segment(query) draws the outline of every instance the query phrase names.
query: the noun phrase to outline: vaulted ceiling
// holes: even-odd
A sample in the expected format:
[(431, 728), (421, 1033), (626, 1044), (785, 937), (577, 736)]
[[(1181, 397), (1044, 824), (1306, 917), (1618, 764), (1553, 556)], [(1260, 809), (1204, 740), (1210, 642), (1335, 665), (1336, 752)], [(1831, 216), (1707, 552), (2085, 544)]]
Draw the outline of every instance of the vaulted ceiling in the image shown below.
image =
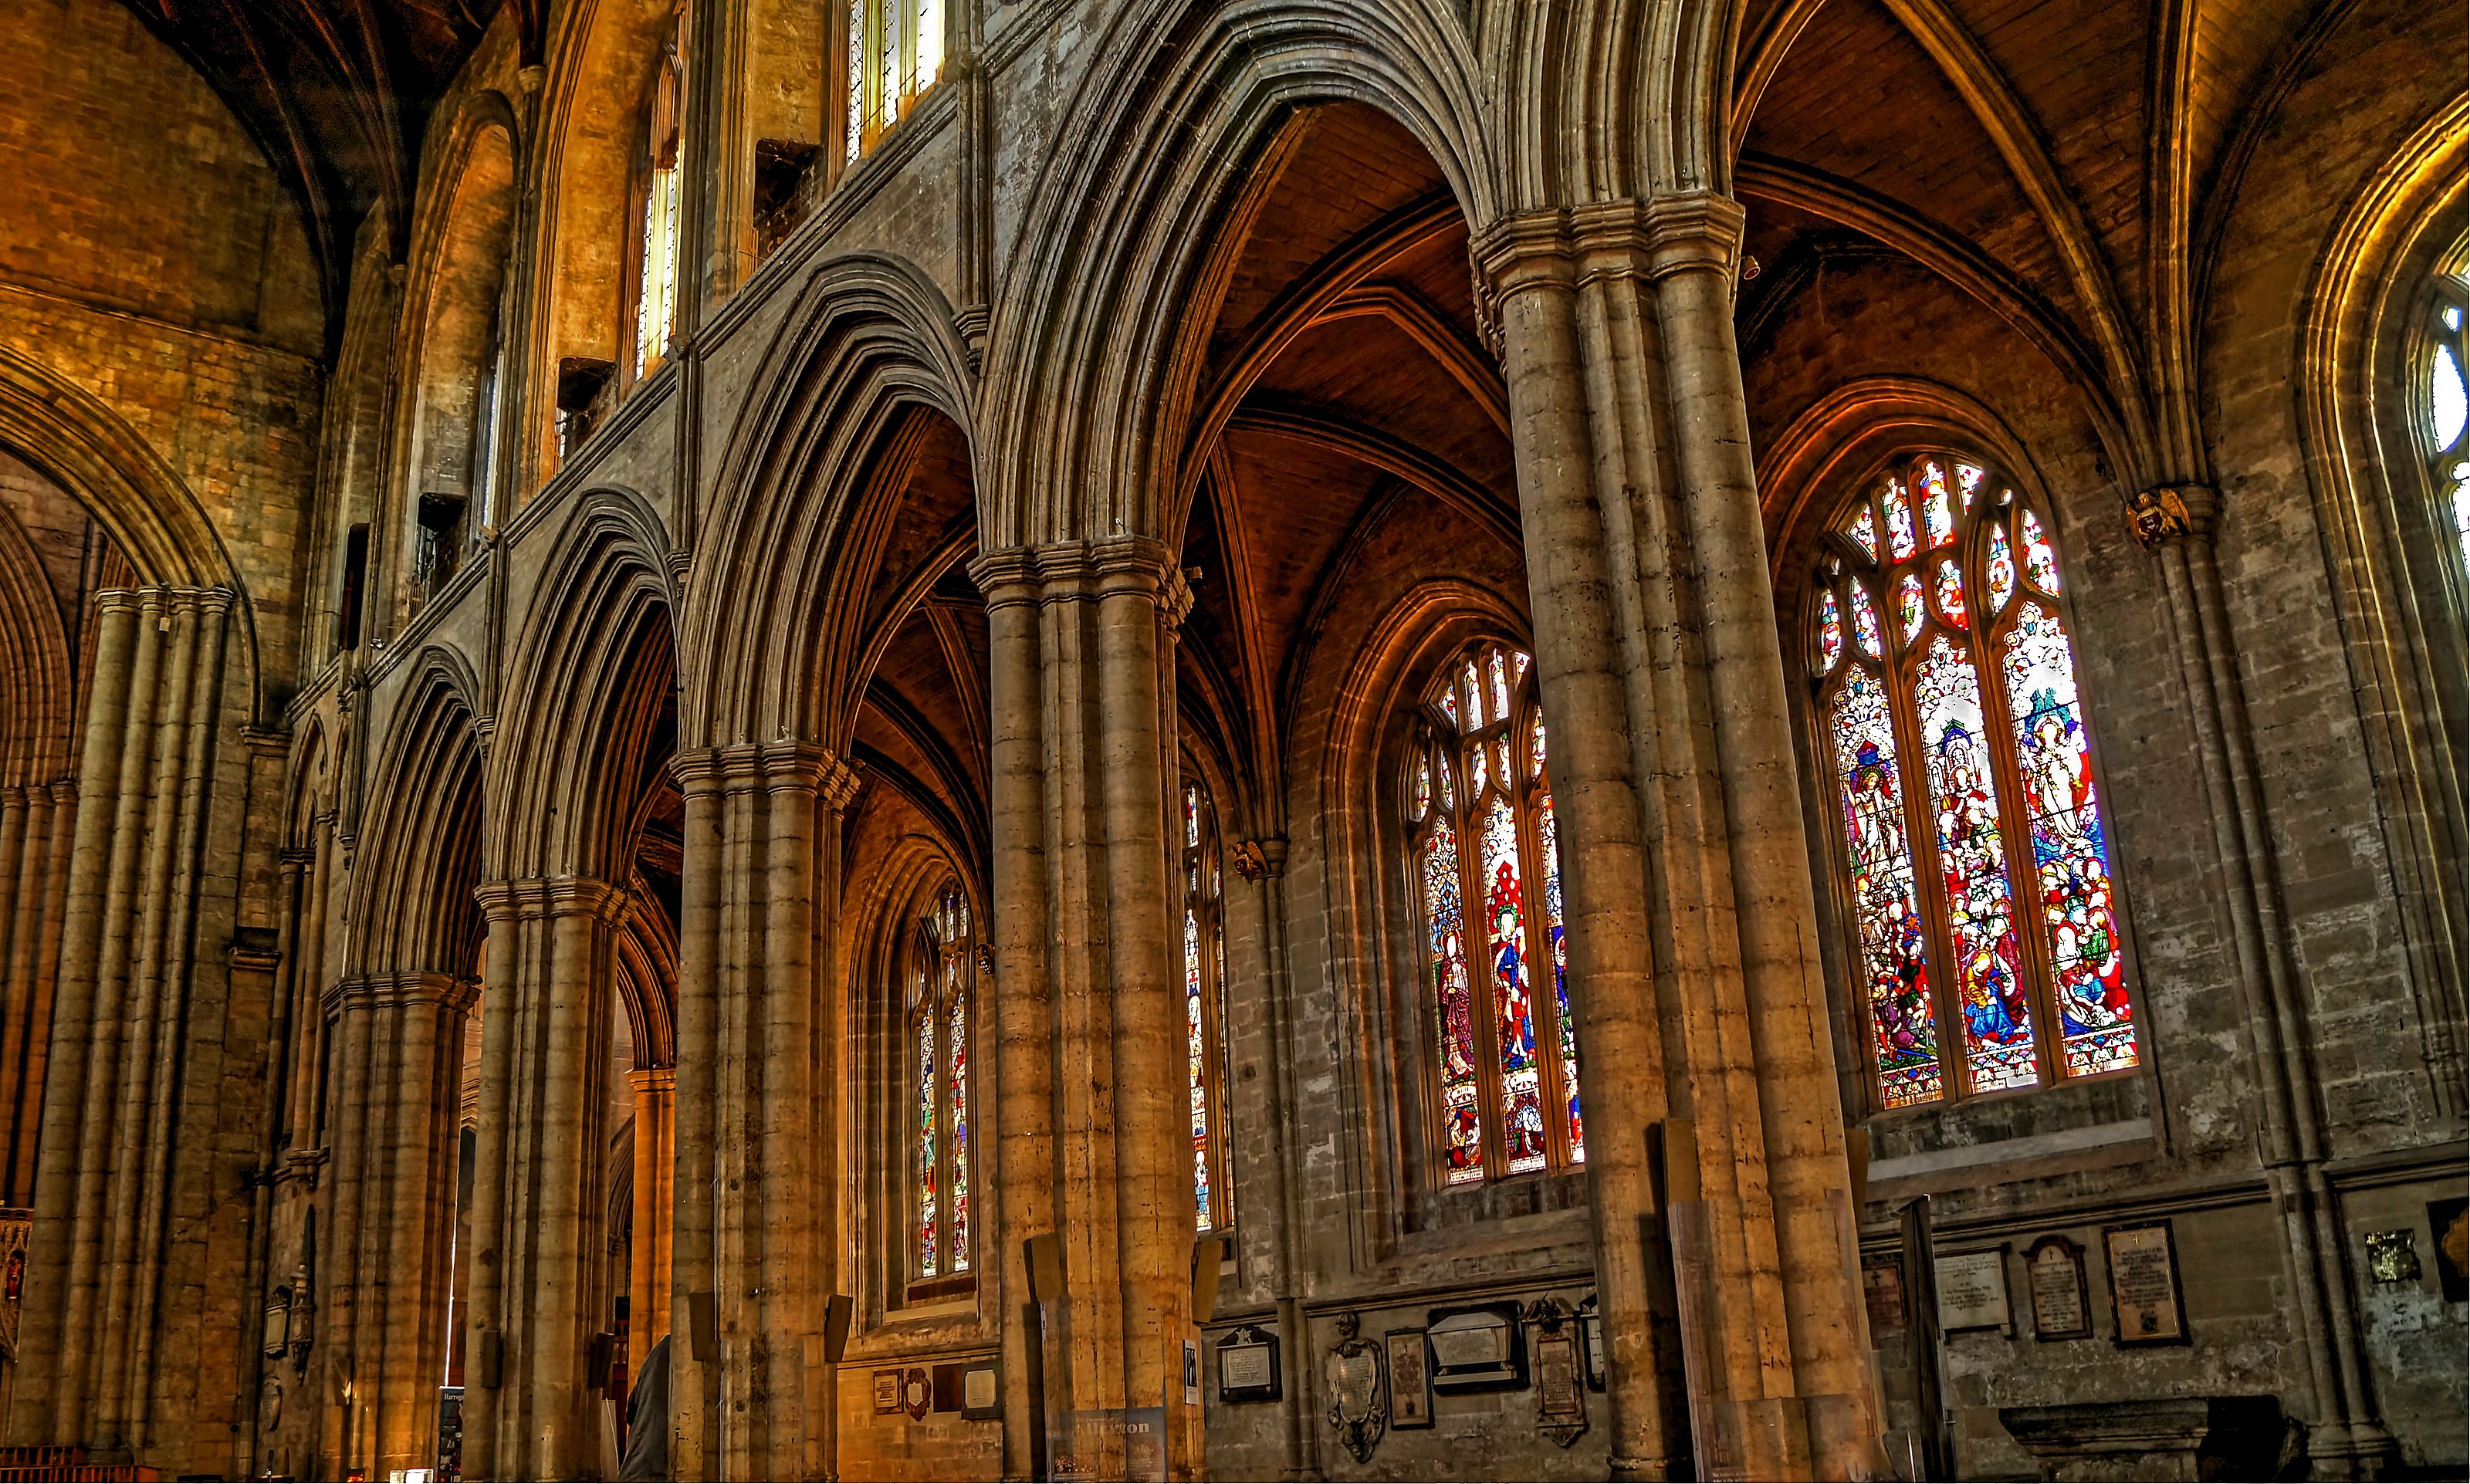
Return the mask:
[[(433, 104), (477, 44), (500, 0), (123, 0), (124, 4), (206, 78), (259, 143), (302, 203), (330, 307), (338, 301), (357, 223), (372, 205), (384, 205), (396, 231), (403, 231), (415, 177), (415, 151)], [(511, 0), (524, 52), (535, 56), (545, 0)]]

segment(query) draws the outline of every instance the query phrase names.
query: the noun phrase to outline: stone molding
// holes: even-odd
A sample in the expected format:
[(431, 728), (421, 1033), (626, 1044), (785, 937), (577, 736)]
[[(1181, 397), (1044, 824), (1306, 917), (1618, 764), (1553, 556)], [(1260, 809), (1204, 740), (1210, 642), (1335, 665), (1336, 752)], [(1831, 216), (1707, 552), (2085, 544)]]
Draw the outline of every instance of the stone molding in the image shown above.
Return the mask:
[(327, 987), (321, 996), (321, 1008), (329, 1017), (350, 1009), (384, 1008), (440, 1009), (457, 1012), (469, 1009), (478, 998), (481, 985), (478, 979), (430, 970), (417, 970), (384, 974), (374, 974), (341, 980)]
[(1743, 207), (1732, 197), (1710, 192), (1692, 192), (1635, 200), (1596, 202), (1572, 208), (1523, 212), (1504, 217), (1481, 231), (1471, 245), (1480, 319), (1487, 340), (1499, 353), (1499, 308), (1511, 296), (1537, 288), (1574, 290), (1607, 278), (1638, 278), (1652, 282), (1689, 271), (1736, 272), (1746, 220)]

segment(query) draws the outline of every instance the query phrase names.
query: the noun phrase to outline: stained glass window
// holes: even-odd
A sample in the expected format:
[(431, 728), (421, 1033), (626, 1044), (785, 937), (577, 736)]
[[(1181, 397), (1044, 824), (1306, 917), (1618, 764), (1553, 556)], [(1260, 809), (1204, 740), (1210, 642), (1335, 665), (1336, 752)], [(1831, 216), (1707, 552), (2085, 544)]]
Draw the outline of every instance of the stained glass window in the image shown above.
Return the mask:
[[(1458, 657), (1436, 677), (1406, 770), (1406, 800), (1433, 1069), (1435, 1160), (1443, 1185), (1456, 1186), (1582, 1164), (1585, 1148), (1556, 825), (1550, 787), (1547, 738), (1526, 653), (1488, 641)], [(1449, 780), (1462, 769), (1467, 787), (1454, 792)]]
[(645, 117), (642, 156), (639, 163), (640, 199), (640, 254), (636, 275), (633, 375), (639, 379), (665, 359), (675, 323), (683, 221), (681, 140), (686, 88), (685, 32), (682, 10), (664, 43)]
[[(1187, 778), (1182, 788), (1183, 899), (1182, 936), (1188, 1086), (1196, 1230), (1203, 1233), (1230, 1228), (1233, 1224), (1223, 1075), (1224, 1052), (1223, 881), (1216, 817), (1208, 791), (1200, 782)], [(1429, 797), (1429, 774), (1417, 785)]]
[(936, 83), (944, 58), (946, 0), (851, 0), (847, 18), (847, 112), (844, 138), (845, 157), (852, 162), (869, 150)]
[[(1991, 467), (1954, 454), (1927, 454), (1903, 460), (1859, 492), (1832, 525), (1815, 575), (1806, 639), (1841, 825), (1835, 853), (1859, 978), (1874, 1087), (1885, 1109), (2038, 1086), (2135, 1067), (2142, 1056), (2103, 816), (2048, 518)], [(1873, 592), (1893, 592), (1899, 648), (1889, 656), (1878, 641)], [(1843, 642), (1845, 613), (1852, 614), (1854, 643)]]
[(975, 974), (975, 941), (968, 900), (956, 884), (938, 891), (920, 922), (910, 996), (912, 1158), (912, 1276), (920, 1281), (954, 1279), (969, 1274), (973, 1260), (972, 1102), (970, 1043), (971, 985)]

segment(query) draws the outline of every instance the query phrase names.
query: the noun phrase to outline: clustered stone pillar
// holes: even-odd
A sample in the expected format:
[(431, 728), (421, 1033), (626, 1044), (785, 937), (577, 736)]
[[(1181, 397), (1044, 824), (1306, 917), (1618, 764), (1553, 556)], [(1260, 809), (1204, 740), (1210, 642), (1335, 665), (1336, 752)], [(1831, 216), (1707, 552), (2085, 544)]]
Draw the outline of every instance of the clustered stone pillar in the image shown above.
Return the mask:
[[(1783, 680), (1730, 308), (1742, 215), (1729, 198), (1698, 194), (1506, 218), (1477, 244), (1506, 371), (1534, 612), (1539, 685), (1552, 743), (1573, 980), (1586, 985), (1577, 1027), (1586, 1069), (1598, 1282), (1611, 1344), (1613, 1464), (1617, 1476), (1662, 1477), (1695, 1467), (1766, 1477), (1858, 1474), (1873, 1466), (1878, 1421), (1857, 1296), (1857, 1241)], [(1645, 1139), (1661, 1124), (1679, 1157), (1658, 1194)], [(1661, 1270), (1666, 1232), (1676, 1231), (1677, 1315)]]
[[(206, 853), (232, 593), (224, 590), (154, 587), (99, 592), (97, 643), (65, 880), (28, 1274), (12, 1442), (122, 1449), (141, 1440), (157, 1392), (157, 1356), (193, 1373), (194, 1356), (154, 1349), (155, 1306), (167, 1259), (163, 1240), (174, 1186), (185, 1031), (201, 972), (195, 953), (199, 894), (209, 874)], [(194, 1334), (193, 1316), (167, 1316)]]
[(607, 1243), (596, 1240), (606, 1209), (605, 1130), (612, 1026), (615, 938), (628, 907), (622, 891), (595, 879), (562, 876), (486, 882), (478, 893), (489, 919), (478, 1131), (471, 1227), (474, 1253), (463, 1415), (467, 1477), (567, 1479), (602, 1476), (614, 1462), (601, 1457), (601, 1430), (585, 1373), (589, 1345), (602, 1329), (595, 1298), (606, 1290)]
[(629, 1295), (630, 1365), (637, 1375), (651, 1345), (670, 1331), (672, 1249), (670, 1232), (675, 1200), (674, 1067), (663, 1066), (630, 1070), (628, 1078), (634, 1096), (633, 1241), (630, 1248)]
[[(972, 568), (990, 612), (997, 1023), (998, 1151), (1004, 1313), (1019, 1320), (1035, 1304), (1040, 1353), (1007, 1339), (1009, 1431), (1017, 1439), (1039, 1427), (1052, 1470), (1071, 1463), (1122, 1477), (1122, 1434), (1102, 1428), (1075, 1433), (1071, 1420), (1163, 1407), (1167, 1470), (1191, 1477), (1200, 1465), (1200, 1416), (1180, 1388), (1181, 1346), (1192, 1339), (1189, 1283), (1193, 1240), (1180, 987), (1171, 932), (1174, 713), (1166, 668), (1175, 571), (1164, 546), (1143, 538), (989, 552)], [(1020, 1243), (1052, 1235), (1060, 1251), (1060, 1290), (1032, 1292)]]
[(5, 1006), (5, 1022), (0, 1022), (0, 1089), (6, 1089), (7, 1144), (0, 1150), (0, 1206), (24, 1207), (33, 1199), (43, 1087), (78, 799), (74, 777), (0, 789), (0, 1006)]
[(319, 1247), (328, 1304), (324, 1350), (328, 1399), (319, 1452), (338, 1475), (359, 1467), (377, 1473), (428, 1466), (435, 1453), (437, 1386), (444, 1370), (463, 1032), (478, 985), (442, 971), (403, 971), (348, 978), (324, 991), (323, 1023), (341, 1061), (332, 1086), (337, 1135), (325, 1225)]
[(2278, 870), (2214, 545), (2219, 498), (2208, 486), (2183, 484), (2148, 493), (2135, 531), (2155, 555), (2162, 574), (2207, 798), (2263, 1125), (2260, 1153), (2281, 1224), (2282, 1267), (2316, 1403), (2307, 1448), (2320, 1476), (2371, 1476), (2390, 1459), (2393, 1442), (2379, 1421), (2358, 1337), (2362, 1326), (2344, 1265), (2340, 1202), (2327, 1174), (2319, 1089), (2306, 1044), (2304, 994), (2287, 956), (2290, 936)]
[[(673, 1146), (675, 1152), (669, 1313), (682, 1333), (671, 1343), (673, 1469), (680, 1478), (821, 1478), (834, 1460), (833, 1367), (826, 1360), (824, 1326), (839, 1247), (835, 1202), (816, 1151), (834, 1148), (842, 1005), (830, 981), (841, 815), (855, 792), (855, 772), (817, 746), (783, 743), (713, 749), (683, 755), (675, 766), (686, 806)], [(713, 1316), (706, 1351), (695, 1344), (691, 1318), (700, 1306)]]

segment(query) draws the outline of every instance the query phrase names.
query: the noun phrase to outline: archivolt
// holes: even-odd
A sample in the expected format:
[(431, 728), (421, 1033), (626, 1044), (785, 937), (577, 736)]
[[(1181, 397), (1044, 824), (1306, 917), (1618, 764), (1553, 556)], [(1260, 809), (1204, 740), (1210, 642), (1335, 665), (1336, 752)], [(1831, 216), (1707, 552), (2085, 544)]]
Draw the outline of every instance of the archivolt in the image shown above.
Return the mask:
[(38, 558), (23, 528), (10, 512), (0, 508), (0, 786), (12, 787), (48, 782), (69, 775), (73, 768), (71, 657), (58, 604)]
[[(833, 719), (818, 714), (815, 680), (832, 574), (873, 474), (869, 457), (904, 408), (923, 406), (949, 418), (971, 445), (976, 384), (945, 298), (922, 271), (888, 254), (859, 253), (832, 259), (816, 268), (749, 384), (761, 389), (742, 412), (727, 442), (710, 515), (702, 522), (681, 617), (681, 648), (692, 669), (684, 676), (681, 739), (686, 746), (798, 737), (829, 742)], [(749, 571), (774, 574), (767, 583), (745, 582)]]
[(256, 703), (259, 671), (253, 603), (204, 509), (178, 475), (119, 416), (96, 398), (18, 353), (0, 347), (0, 439), (77, 499), (109, 533), (141, 583), (224, 588), (242, 596), (232, 607), (239, 619), (241, 677)]
[(649, 726), (678, 671), (668, 619), (674, 606), (663, 558), (668, 543), (656, 513), (633, 491), (605, 487), (585, 492), (573, 504), (512, 652), (522, 658), (505, 692), (491, 759), (491, 793), (501, 828), (491, 838), (488, 863), (491, 878), (581, 874), (621, 886), (627, 879), (631, 789), (639, 780), (617, 771), (639, 762)]
[(1460, 23), (1442, 3), (1302, 3), (1287, 0), (1200, 7), (1181, 1), (1127, 9), (1101, 42), (1047, 158), (994, 310), (985, 448), (1005, 450), (1003, 463), (981, 468), (988, 547), (1160, 532), (1211, 316), (1195, 304), (1212, 264), (1242, 242), (1224, 226), (1255, 157), (1274, 146), (1287, 112), (1301, 104), (1346, 100), (1368, 104), (1399, 122), (1432, 155), (1472, 223), (1487, 223), (1500, 213), (1500, 193), (1475, 59)]
[(399, 708), (372, 796), (377, 804), (361, 840), (366, 869), (352, 875), (356, 899), (351, 916), (361, 928), (352, 936), (347, 975), (429, 970), (459, 975), (471, 972), (483, 924), (470, 890), (478, 881), (481, 822), (490, 812), (479, 806), (483, 769), (469, 699), (474, 692), (472, 669), (459, 653), (433, 644), (417, 656), (407, 703)]

